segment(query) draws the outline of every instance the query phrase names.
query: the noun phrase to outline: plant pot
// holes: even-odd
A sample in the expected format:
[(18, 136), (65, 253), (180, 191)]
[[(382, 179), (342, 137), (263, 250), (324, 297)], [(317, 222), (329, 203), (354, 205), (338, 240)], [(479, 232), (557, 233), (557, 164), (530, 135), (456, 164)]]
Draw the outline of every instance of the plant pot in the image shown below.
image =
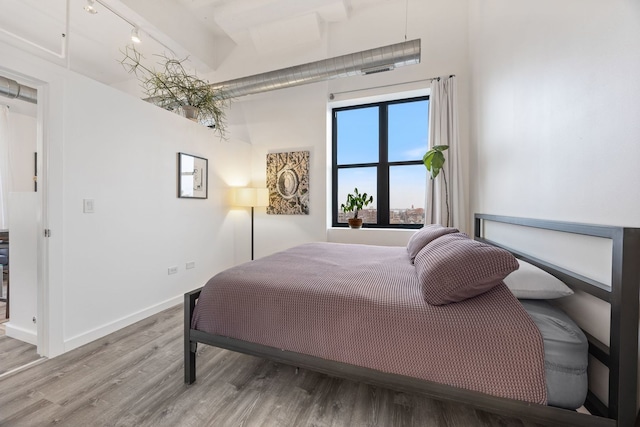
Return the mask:
[(362, 226), (363, 220), (360, 218), (349, 218), (348, 221), (349, 227), (353, 229), (360, 229)]
[(198, 120), (199, 110), (197, 107), (186, 105), (187, 106), (182, 106), (182, 109), (184, 113), (184, 117), (188, 119), (193, 121), (197, 121)]

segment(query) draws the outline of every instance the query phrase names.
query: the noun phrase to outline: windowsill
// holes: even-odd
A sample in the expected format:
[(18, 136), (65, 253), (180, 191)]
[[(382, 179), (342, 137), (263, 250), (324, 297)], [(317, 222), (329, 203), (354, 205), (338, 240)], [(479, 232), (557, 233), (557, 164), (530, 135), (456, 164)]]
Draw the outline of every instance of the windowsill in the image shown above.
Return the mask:
[(327, 230), (327, 241), (335, 243), (351, 243), (375, 245), (388, 246), (406, 246), (411, 235), (418, 230), (412, 229), (382, 228), (371, 228), (351, 229), (347, 227), (329, 227)]
[(328, 227), (328, 230), (337, 230), (354, 231), (358, 231), (358, 230), (362, 231), (383, 232), (393, 232), (414, 233), (419, 229), (400, 228), (396, 228), (388, 227), (390, 228), (380, 227), (370, 227), (364, 226), (359, 229), (352, 229), (347, 226), (345, 227)]

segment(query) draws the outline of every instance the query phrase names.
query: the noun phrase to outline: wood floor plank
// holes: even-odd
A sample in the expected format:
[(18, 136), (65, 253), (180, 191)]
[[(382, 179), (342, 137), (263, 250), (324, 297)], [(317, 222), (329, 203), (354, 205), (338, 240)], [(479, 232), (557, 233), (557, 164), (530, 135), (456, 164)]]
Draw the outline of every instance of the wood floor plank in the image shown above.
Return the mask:
[(41, 357), (37, 354), (37, 350), (36, 346), (2, 335), (0, 338), (0, 375), (1, 375), (14, 369), (37, 360)]
[(253, 420), (255, 426), (268, 427), (273, 426), (292, 427), (296, 426), (295, 421), (302, 409), (308, 407), (313, 398), (313, 396), (308, 387), (310, 383), (308, 377), (315, 377), (315, 384), (317, 384), (320, 376), (305, 370), (299, 370), (293, 367), (284, 365), (278, 365), (280, 369), (279, 374), (273, 378), (276, 380), (274, 385), (271, 385), (268, 393), (268, 399), (265, 399), (260, 410), (255, 412)]
[(43, 414), (47, 414), (47, 417), (56, 422), (55, 415), (58, 409), (56, 405), (49, 401), (44, 399), (41, 399), (24, 406), (20, 411), (16, 412), (10, 416), (0, 420), (0, 425), (7, 426), (33, 426), (40, 425), (39, 419), (41, 419)]
[(244, 413), (238, 414), (236, 423), (239, 425), (259, 425), (264, 424), (269, 417), (269, 408), (277, 406), (278, 398), (287, 392), (292, 385), (294, 368), (274, 363), (268, 362), (260, 364), (254, 372), (254, 380), (246, 384), (239, 397), (241, 400), (245, 395), (249, 395), (253, 400), (250, 405), (246, 405)]
[(381, 418), (381, 409), (385, 404), (380, 400), (385, 398), (377, 387), (365, 384), (359, 384), (354, 403), (354, 408), (349, 421), (354, 425), (371, 426), (382, 425), (378, 423), (383, 421)]
[[(421, 425), (439, 427), (446, 427), (447, 425), (444, 414), (448, 407), (444, 404), (442, 402), (431, 399), (427, 399), (422, 396), (414, 395), (415, 402), (414, 415), (415, 425)], [(478, 423), (479, 426), (484, 424)]]
[(397, 392), (393, 394), (393, 402), (391, 414), (391, 425), (398, 426), (409, 426), (414, 425), (420, 421), (422, 421), (415, 416), (415, 402), (413, 396), (409, 394), (401, 392)]
[(200, 344), (197, 353), (198, 378), (195, 384), (186, 386), (183, 382), (182, 306), (176, 306), (92, 343), (4, 378), (0, 379), (0, 425), (17, 426), (49, 425), (80, 426), (190, 427), (215, 426), (283, 427), (398, 426), (461, 427), (476, 426), (538, 427), (531, 423), (500, 417), (461, 405), (436, 401), (419, 394), (406, 393), (330, 377), (326, 375)]

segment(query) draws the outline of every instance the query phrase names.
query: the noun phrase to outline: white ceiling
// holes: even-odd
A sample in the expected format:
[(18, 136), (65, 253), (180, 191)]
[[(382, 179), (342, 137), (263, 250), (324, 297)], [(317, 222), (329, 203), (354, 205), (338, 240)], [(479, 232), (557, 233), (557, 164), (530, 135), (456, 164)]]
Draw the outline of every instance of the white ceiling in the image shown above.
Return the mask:
[[(189, 66), (200, 75), (212, 73), (220, 67), (237, 46), (250, 44), (258, 55), (267, 55), (275, 51), (284, 50), (294, 56), (298, 53), (303, 56), (309, 44), (322, 40), (327, 24), (346, 21), (357, 11), (389, 2), (404, 4), (405, 0), (95, 0), (96, 14), (89, 14), (83, 9), (88, 0), (0, 0), (0, 40), (106, 84), (123, 86), (133, 79), (118, 62), (122, 57), (121, 50), (130, 43), (131, 25), (139, 27), (142, 42), (135, 47), (148, 59), (160, 53), (188, 59)], [(8, 99), (0, 97), (0, 103), (10, 103)], [(16, 110), (26, 108), (17, 104)]]
[[(131, 78), (116, 60), (122, 57), (119, 51), (130, 42), (131, 24), (138, 26), (143, 42), (136, 46), (147, 58), (155, 54), (172, 52), (179, 57), (189, 57), (191, 65), (198, 73), (205, 74), (216, 70), (238, 44), (252, 43), (259, 54), (268, 54), (272, 51), (286, 48), (295, 55), (295, 46), (321, 39), (324, 24), (348, 20), (352, 11), (395, 0), (97, 0), (95, 7), (99, 13), (91, 15), (84, 10), (87, 0), (0, 0), (0, 39), (31, 51), (40, 56), (65, 65), (73, 70), (107, 84), (114, 84)], [(64, 42), (68, 43), (66, 53), (62, 52)]]

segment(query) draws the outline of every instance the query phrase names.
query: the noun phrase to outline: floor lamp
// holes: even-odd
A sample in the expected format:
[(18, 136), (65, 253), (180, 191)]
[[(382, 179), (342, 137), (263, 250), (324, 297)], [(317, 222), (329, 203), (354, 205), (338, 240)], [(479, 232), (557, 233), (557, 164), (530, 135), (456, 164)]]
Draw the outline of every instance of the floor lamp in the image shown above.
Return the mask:
[(235, 206), (244, 207), (251, 207), (251, 260), (254, 260), (254, 208), (259, 207), (268, 206), (269, 204), (268, 189), (264, 188), (251, 188), (248, 187), (244, 188), (237, 188), (235, 191)]

